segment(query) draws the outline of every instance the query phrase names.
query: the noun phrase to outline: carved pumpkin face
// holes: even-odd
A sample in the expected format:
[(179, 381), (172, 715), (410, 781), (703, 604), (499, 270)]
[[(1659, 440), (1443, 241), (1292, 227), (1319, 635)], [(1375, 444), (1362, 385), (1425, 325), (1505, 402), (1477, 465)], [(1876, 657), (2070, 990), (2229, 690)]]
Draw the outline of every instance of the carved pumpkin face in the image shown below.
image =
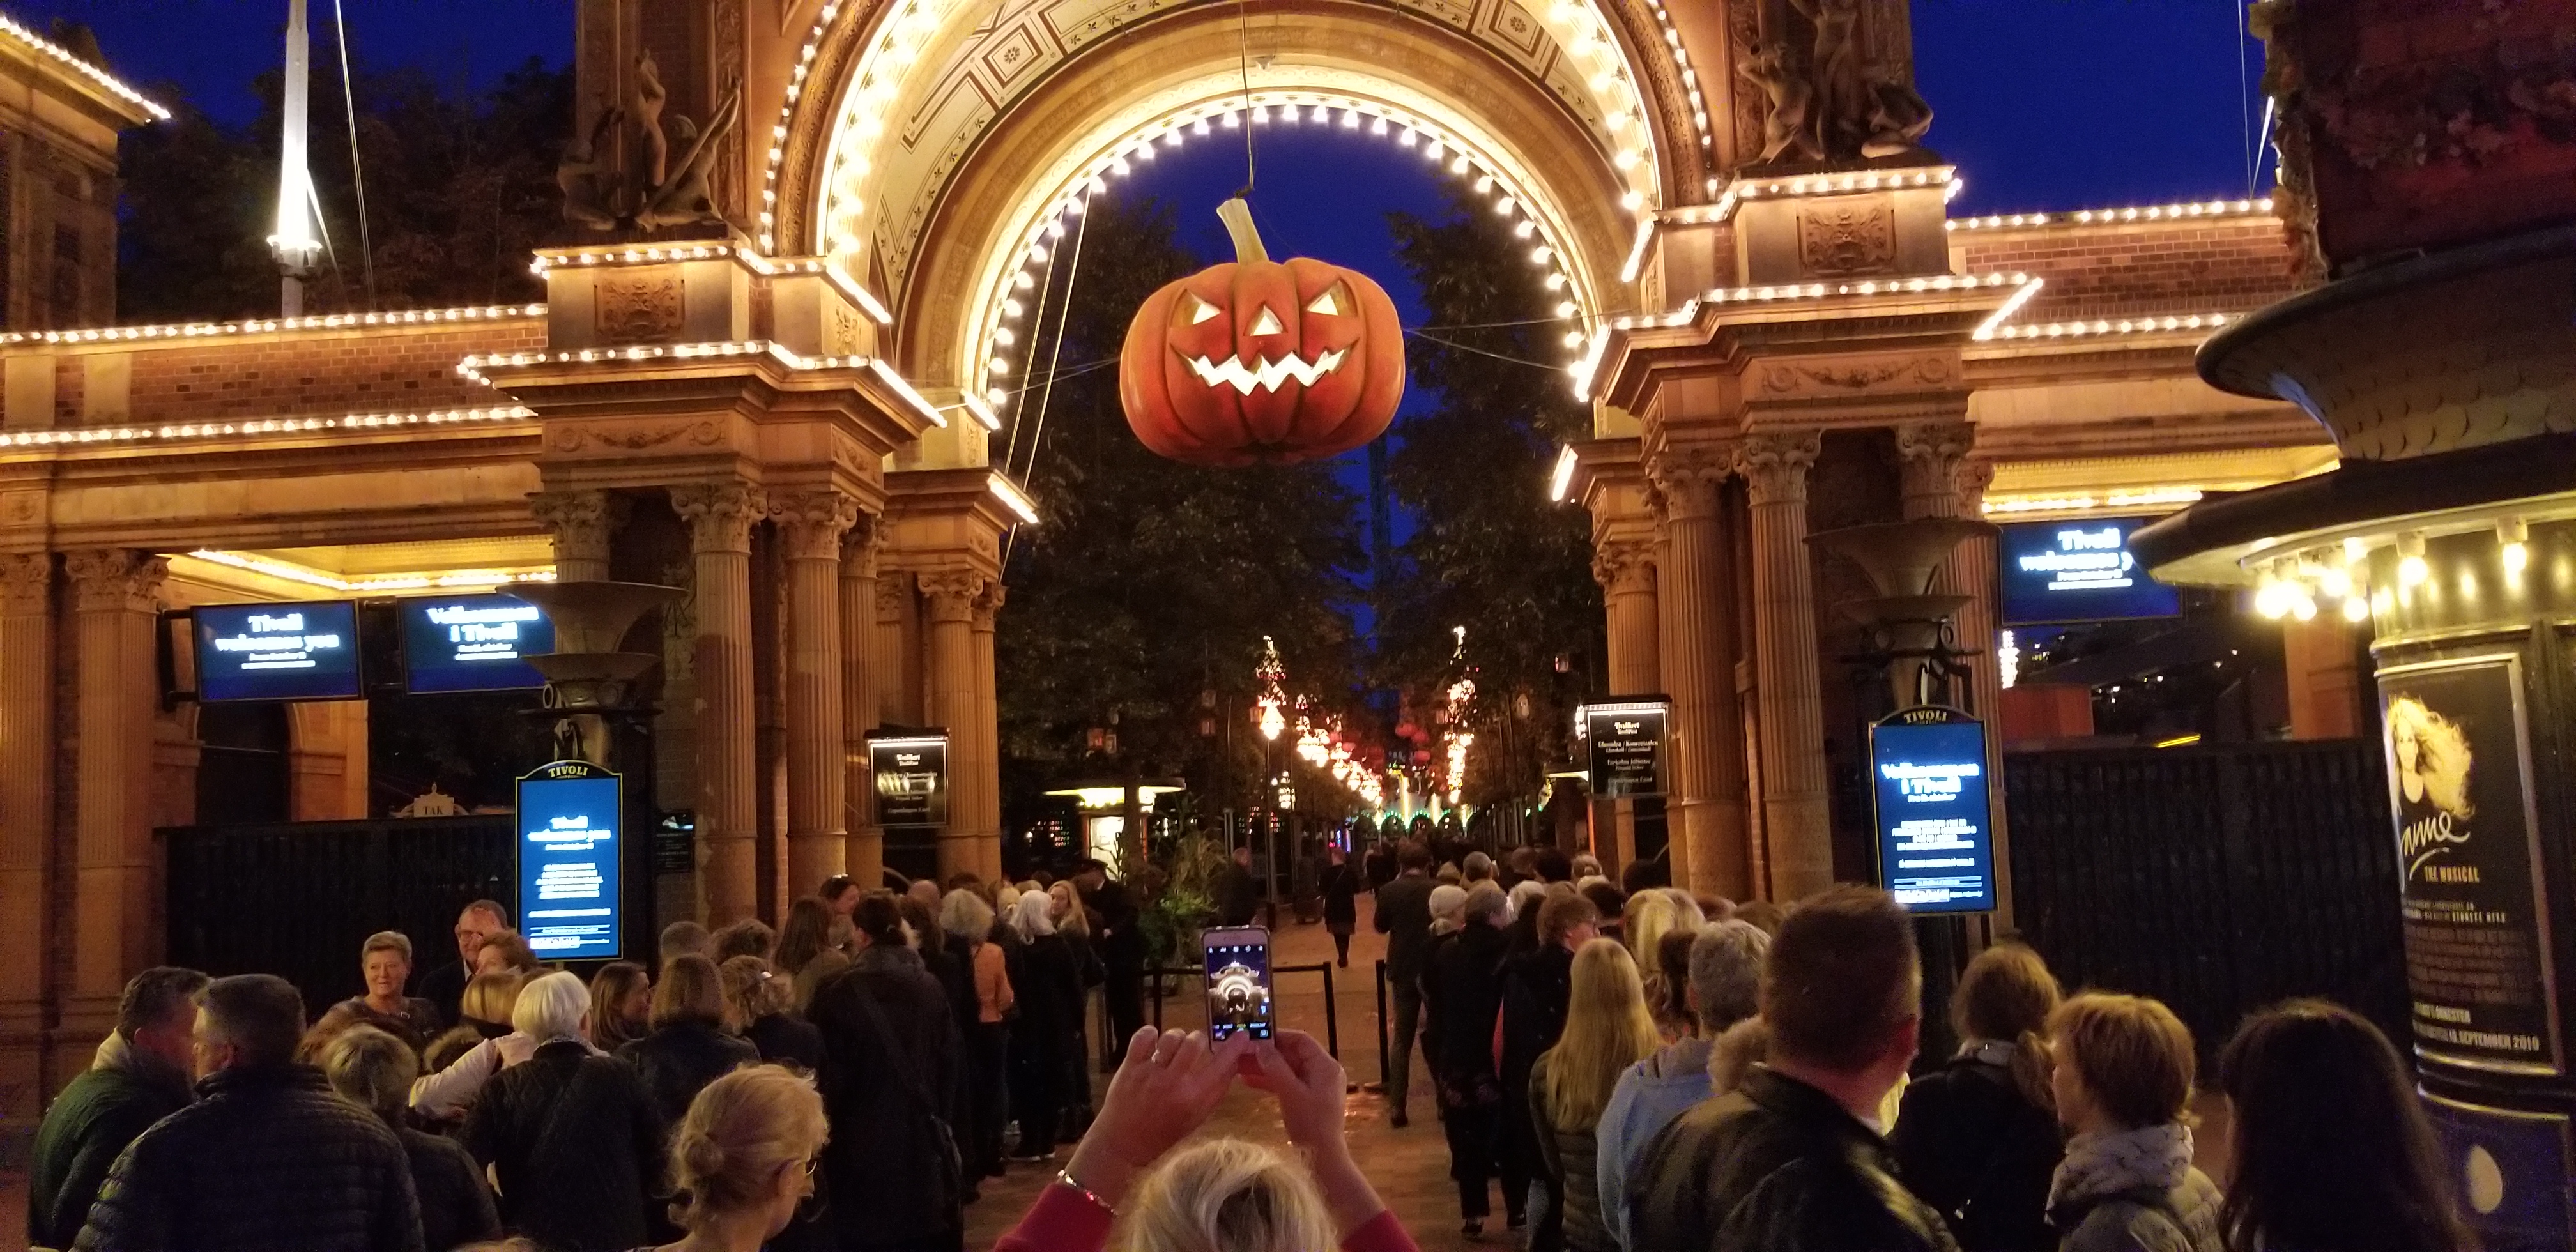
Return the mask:
[(1403, 333), (1392, 302), (1378, 285), (1362, 274), (1308, 258), (1251, 259), (1221, 264), (1168, 284), (1145, 302), (1130, 325), (1121, 356), (1121, 404), (1138, 439), (1157, 454), (1194, 465), (1231, 466), (1324, 458), (1362, 447), (1388, 427), (1404, 389)]

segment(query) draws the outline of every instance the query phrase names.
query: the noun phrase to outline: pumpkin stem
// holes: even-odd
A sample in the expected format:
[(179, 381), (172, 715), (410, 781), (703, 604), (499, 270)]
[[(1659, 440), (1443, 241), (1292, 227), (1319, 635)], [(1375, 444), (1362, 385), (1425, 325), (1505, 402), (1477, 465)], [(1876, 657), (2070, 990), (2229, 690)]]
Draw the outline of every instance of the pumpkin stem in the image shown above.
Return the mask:
[(1247, 203), (1242, 197), (1238, 196), (1227, 200), (1218, 207), (1217, 212), (1233, 241), (1239, 263), (1265, 262), (1269, 259), (1259, 235)]

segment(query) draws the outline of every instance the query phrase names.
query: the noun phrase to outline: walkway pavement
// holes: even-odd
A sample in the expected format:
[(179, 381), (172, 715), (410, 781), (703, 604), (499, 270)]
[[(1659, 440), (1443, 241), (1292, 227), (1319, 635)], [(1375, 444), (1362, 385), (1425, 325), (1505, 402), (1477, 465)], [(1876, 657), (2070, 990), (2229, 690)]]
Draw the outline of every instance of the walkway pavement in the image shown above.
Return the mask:
[[(1358, 1161), (1425, 1252), (1505, 1249), (1497, 1194), (1492, 1227), (1482, 1244), (1469, 1243), (1461, 1234), (1455, 1185), (1449, 1178), (1446, 1146), (1417, 1048), (1413, 1061), (1411, 1125), (1401, 1131), (1390, 1126), (1383, 1097), (1356, 1091), (1349, 1098), (1346, 1128)], [(1379, 1077), (1375, 966), (1384, 953), (1384, 938), (1371, 927), (1372, 896), (1360, 897), (1360, 918), (1347, 970), (1335, 969), (1334, 999), (1339, 1009), (1340, 1057), (1353, 1082), (1375, 1083)], [(989, 1248), (1054, 1176), (1056, 1163), (1039, 1166), (1012, 1166), (1010, 1177), (985, 1182), (982, 1200), (968, 1210), (968, 1248)], [(1239, 1086), (1223, 1103), (1203, 1134), (1236, 1137), (1286, 1148), (1287, 1140), (1273, 1100), (1259, 1092)], [(1322, 978), (1311, 973), (1278, 975), (1274, 983), (1280, 1023), (1324, 1038), (1326, 1027)], [(1297, 925), (1284, 910), (1273, 941), (1276, 966), (1310, 965), (1333, 960), (1332, 938), (1321, 925)], [(1166, 1003), (1166, 1026), (1199, 1026), (1205, 1019), (1194, 981), (1186, 994)]]

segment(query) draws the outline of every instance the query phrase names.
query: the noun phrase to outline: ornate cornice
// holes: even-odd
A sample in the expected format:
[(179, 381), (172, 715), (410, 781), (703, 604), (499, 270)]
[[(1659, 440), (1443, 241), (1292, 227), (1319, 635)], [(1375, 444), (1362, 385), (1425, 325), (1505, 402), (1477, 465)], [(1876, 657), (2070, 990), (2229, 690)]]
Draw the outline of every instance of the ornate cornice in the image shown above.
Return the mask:
[(1744, 436), (1740, 444), (1736, 467), (1746, 480), (1752, 504), (1805, 502), (1807, 476), (1821, 450), (1821, 432), (1812, 430), (1768, 432)]
[(750, 552), (749, 529), (767, 513), (766, 494), (759, 486), (739, 481), (678, 486), (669, 490), (674, 511), (691, 527), (693, 549), (702, 552)]

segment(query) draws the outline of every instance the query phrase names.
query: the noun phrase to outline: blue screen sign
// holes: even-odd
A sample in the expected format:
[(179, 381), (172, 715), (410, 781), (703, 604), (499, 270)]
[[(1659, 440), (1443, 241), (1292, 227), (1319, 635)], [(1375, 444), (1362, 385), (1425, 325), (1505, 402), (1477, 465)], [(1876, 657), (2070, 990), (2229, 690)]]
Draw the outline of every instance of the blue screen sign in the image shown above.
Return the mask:
[(399, 604), (408, 691), (415, 694), (540, 688), (545, 679), (521, 658), (554, 650), (552, 623), (537, 606), (509, 595), (494, 593), (404, 599)]
[(1991, 839), (1987, 746), (1983, 724), (1949, 709), (1928, 708), (1903, 711), (1871, 729), (1871, 761), (1881, 886), (1911, 913), (1965, 913), (1991, 911), (1997, 905)]
[(584, 761), (552, 762), (519, 779), (517, 800), (519, 906), (526, 940), (535, 956), (548, 961), (604, 959), (620, 955), (620, 900), (621, 776)]
[(2129, 538), (2147, 519), (2087, 519), (2056, 522), (2017, 523), (2001, 527), (1998, 542), (2002, 626), (2015, 626), (2163, 617), (2180, 613), (2178, 592), (2153, 580), (2128, 549)]
[(361, 694), (356, 605), (350, 601), (333, 602), (202, 605), (194, 609), (195, 661), (200, 701), (282, 701), (355, 699)]

